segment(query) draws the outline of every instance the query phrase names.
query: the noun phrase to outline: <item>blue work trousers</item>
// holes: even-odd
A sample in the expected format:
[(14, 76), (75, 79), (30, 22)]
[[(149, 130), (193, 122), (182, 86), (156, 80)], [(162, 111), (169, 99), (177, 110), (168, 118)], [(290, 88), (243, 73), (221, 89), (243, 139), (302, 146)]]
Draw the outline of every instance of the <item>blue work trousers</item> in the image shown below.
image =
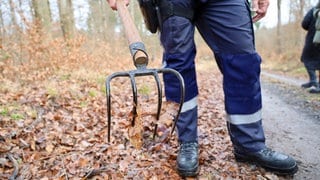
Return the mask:
[[(260, 78), (260, 71), (261, 57), (255, 52), (254, 38), (254, 34), (249, 6), (246, 0), (202, 0), (197, 1), (193, 0), (168, 0), (175, 6), (181, 6), (194, 11), (194, 18), (191, 20), (182, 16), (171, 16), (163, 21), (160, 38), (164, 48), (163, 61), (165, 67), (173, 68), (182, 74), (186, 87), (186, 98), (182, 109), (182, 113), (177, 123), (178, 138), (180, 142), (198, 141), (197, 129), (198, 105), (197, 100), (198, 92), (195, 63), (196, 49), (194, 38), (195, 29), (196, 27), (205, 41), (211, 49), (220, 70), (223, 75), (223, 87), (225, 98), (225, 108), (227, 116), (227, 124), (230, 136), (236, 151), (251, 152), (259, 151), (265, 147), (265, 138), (262, 126), (261, 110), (262, 106), (261, 99)], [(179, 102), (180, 94), (179, 84), (174, 76), (168, 74), (164, 74), (165, 90), (167, 100)], [(208, 123), (215, 119), (207, 119)]]

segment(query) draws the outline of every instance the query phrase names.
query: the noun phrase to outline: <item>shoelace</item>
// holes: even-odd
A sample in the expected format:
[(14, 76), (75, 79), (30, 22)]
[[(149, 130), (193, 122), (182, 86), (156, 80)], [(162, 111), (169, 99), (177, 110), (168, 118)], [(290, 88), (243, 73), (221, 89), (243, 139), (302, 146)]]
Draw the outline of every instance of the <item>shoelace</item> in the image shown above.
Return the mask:
[(196, 144), (198, 143), (192, 142), (188, 143), (182, 143), (181, 146), (181, 150), (180, 148), (181, 153), (185, 154), (186, 155), (190, 154), (190, 155), (195, 153), (196, 152), (197, 152), (198, 145)]
[(267, 149), (263, 149), (262, 152), (264, 154), (267, 156), (272, 156), (273, 155), (275, 151), (274, 151), (269, 148), (265, 148)]

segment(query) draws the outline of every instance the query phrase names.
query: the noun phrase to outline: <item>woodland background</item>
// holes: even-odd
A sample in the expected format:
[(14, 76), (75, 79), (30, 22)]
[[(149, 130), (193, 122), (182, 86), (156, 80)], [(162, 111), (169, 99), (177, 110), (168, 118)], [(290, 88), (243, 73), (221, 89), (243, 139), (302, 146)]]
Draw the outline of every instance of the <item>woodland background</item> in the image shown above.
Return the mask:
[[(106, 56), (101, 56), (101, 53), (106, 53), (107, 49), (100, 51), (97, 48), (104, 46), (110, 48), (109, 44), (113, 45), (112, 49), (113, 57), (115, 53), (122, 54), (119, 50), (115, 51), (115, 47), (126, 47), (127, 45), (123, 35), (123, 28), (120, 20), (116, 12), (112, 11), (108, 6), (105, 0), (93, 0), (95, 1), (81, 0), (1, 0), (0, 7), (0, 33), (1, 61), (9, 60), (14, 63), (41, 62), (43, 63), (48, 62), (54, 63), (56, 59), (63, 59), (56, 56), (51, 56), (51, 54), (60, 54), (55, 52), (55, 48), (60, 49), (60, 47), (51, 46), (54, 42), (61, 46), (65, 43), (69, 43), (68, 48), (60, 53), (70, 54), (70, 50), (76, 48), (84, 50), (80, 52), (87, 55), (96, 60), (104, 57), (104, 61), (112, 61)], [(301, 21), (303, 16), (310, 7), (316, 3), (316, 0), (310, 0), (306, 1), (300, 0), (291, 1), (285, 0), (278, 0), (276, 9), (269, 9), (270, 13), (277, 14), (277, 19), (272, 20), (278, 24), (271, 28), (267, 28), (259, 22), (255, 24), (257, 48), (264, 59), (264, 65), (276, 63), (276, 67), (286, 71), (291, 71), (301, 66), (299, 58), (304, 41), (305, 32), (301, 27)], [(137, 2), (133, 1), (129, 8), (131, 14), (141, 34), (143, 40), (147, 46), (150, 55), (155, 56), (159, 55), (161, 48), (158, 42), (158, 35), (153, 35), (146, 30)], [(197, 38), (197, 42), (200, 50), (205, 46), (201, 38)], [(71, 46), (69, 41), (76, 43)], [(207, 54), (211, 57), (211, 52)], [(280, 64), (286, 67), (278, 66)]]
[[(170, 104), (165, 104), (162, 113), (163, 121), (157, 132), (158, 138), (155, 142), (151, 140), (154, 123), (153, 112), (157, 103), (154, 86), (143, 79), (139, 79), (139, 98), (147, 104), (141, 112), (144, 121), (138, 129), (146, 132), (142, 135), (145, 140), (141, 150), (130, 145), (132, 138), (128, 135), (131, 101), (131, 90), (127, 79), (120, 79), (114, 82), (112, 87), (113, 111), (112, 143), (106, 142), (107, 132), (105, 97), (105, 78), (115, 71), (134, 69), (120, 19), (116, 12), (112, 11), (104, 0), (0, 0), (0, 178), (43, 179), (95, 178), (106, 179), (130, 178), (135, 179), (179, 179), (174, 166), (178, 144), (175, 137), (169, 136), (172, 108)], [(199, 100), (200, 104), (207, 108), (200, 109), (200, 127), (202, 134), (200, 162), (202, 166), (200, 177), (206, 179), (263, 179), (278, 178), (273, 174), (267, 173), (257, 167), (248, 165), (239, 166), (233, 159), (232, 150), (224, 124), (223, 109), (223, 96), (219, 79), (220, 75), (215, 66), (212, 53), (197, 33), (196, 42), (198, 47), (197, 64), (199, 71), (199, 87), (203, 93)], [(316, 2), (309, 0), (293, 0), (289, 1), (277, 0), (277, 26), (268, 29), (260, 23), (255, 24), (257, 49), (263, 58), (263, 69), (305, 78), (306, 73), (300, 61), (300, 56), (306, 32), (301, 28), (301, 22), (306, 11)], [(160, 67), (162, 50), (157, 34), (151, 34), (146, 29), (137, 2), (133, 0), (128, 8), (144, 42), (151, 60), (149, 67)], [(289, 9), (288, 20), (284, 23), (281, 17), (283, 8)], [(217, 120), (209, 124), (201, 121), (209, 118)], [(207, 78), (207, 73), (212, 73), (214, 78)], [(214, 91), (207, 87), (213, 87)]]

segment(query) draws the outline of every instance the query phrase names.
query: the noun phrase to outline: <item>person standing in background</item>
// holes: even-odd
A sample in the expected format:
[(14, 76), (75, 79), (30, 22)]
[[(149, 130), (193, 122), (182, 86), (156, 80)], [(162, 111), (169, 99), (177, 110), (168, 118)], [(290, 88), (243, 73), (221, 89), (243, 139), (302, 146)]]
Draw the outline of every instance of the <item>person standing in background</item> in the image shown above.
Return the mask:
[(308, 91), (311, 93), (320, 93), (320, 76), (318, 80), (317, 79), (317, 69), (319, 72), (319, 77), (320, 75), (320, 34), (316, 34), (316, 33), (320, 33), (320, 19), (319, 15), (320, 7), (320, 0), (319, 1), (316, 6), (311, 8), (306, 14), (301, 24), (303, 29), (307, 31), (307, 34), (306, 34), (304, 47), (301, 56), (301, 61), (303, 62), (308, 74), (309, 78), (309, 82), (302, 84), (303, 89), (304, 88), (312, 88)]

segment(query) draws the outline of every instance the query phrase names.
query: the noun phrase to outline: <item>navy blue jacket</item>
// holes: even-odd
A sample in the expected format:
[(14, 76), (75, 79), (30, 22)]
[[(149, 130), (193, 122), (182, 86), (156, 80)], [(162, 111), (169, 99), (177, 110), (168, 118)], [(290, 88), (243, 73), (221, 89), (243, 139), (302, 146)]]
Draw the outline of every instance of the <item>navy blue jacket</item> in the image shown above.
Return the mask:
[(315, 26), (316, 18), (314, 18), (313, 13), (313, 9), (315, 8), (313, 8), (308, 11), (303, 20), (301, 26), (302, 24), (302, 28), (306, 30), (307, 32), (305, 40), (305, 44), (302, 52), (301, 59), (302, 62), (318, 61), (320, 64), (320, 47), (316, 47), (313, 43), (313, 39), (315, 32)]

